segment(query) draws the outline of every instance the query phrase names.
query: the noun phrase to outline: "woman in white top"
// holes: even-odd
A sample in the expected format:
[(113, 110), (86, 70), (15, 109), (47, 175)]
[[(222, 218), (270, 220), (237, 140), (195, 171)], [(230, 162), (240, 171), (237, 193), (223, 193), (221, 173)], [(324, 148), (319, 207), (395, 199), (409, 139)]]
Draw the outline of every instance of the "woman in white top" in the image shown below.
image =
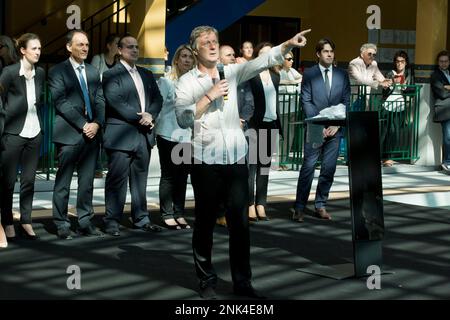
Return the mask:
[[(252, 117), (249, 122), (249, 128), (255, 130), (255, 136), (250, 130), (249, 139), (249, 201), (249, 221), (265, 221), (269, 220), (265, 212), (265, 208), (267, 200), (268, 179), (272, 155), (276, 150), (276, 142), (278, 138), (278, 134), (281, 130), (281, 126), (279, 114), (278, 93), (280, 78), (278, 66), (265, 70), (255, 77), (249, 80), (254, 100), (255, 109)], [(255, 50), (255, 56), (258, 56), (271, 50), (272, 44), (268, 42), (259, 43)]]
[(101, 77), (103, 73), (113, 67), (117, 61), (118, 51), (118, 44), (120, 37), (116, 34), (111, 34), (106, 37), (105, 42), (105, 52), (98, 55), (95, 55), (92, 59), (91, 64), (98, 69)]
[(3, 147), (1, 163), (2, 176), (0, 181), (1, 213), (2, 221), (8, 241), (14, 240), (16, 236), (13, 221), (12, 206), (14, 189), (18, 166), (21, 165), (20, 184), (20, 220), (19, 231), (26, 239), (35, 240), (39, 237), (33, 231), (31, 216), (35, 177), (40, 153), (43, 125), (41, 114), (42, 101), (41, 96), (44, 88), (45, 74), (43, 69), (34, 65), (39, 61), (41, 50), (41, 44), (38, 36), (31, 33), (26, 33), (17, 40), (19, 52), (23, 56), (19, 63), (5, 67), (0, 77), (0, 92), (3, 102), (6, 116), (4, 130), (1, 141)]
[(236, 59), (236, 63), (243, 63), (249, 61), (253, 59), (253, 56), (254, 50), (252, 42), (248, 41), (246, 41), (242, 43), (240, 50), (241, 57), (237, 57)]
[[(177, 122), (174, 106), (175, 102), (175, 86), (179, 78), (194, 67), (195, 59), (192, 50), (188, 45), (181, 45), (176, 51), (173, 58), (171, 71), (164, 77), (158, 80), (159, 89), (164, 100), (162, 109), (157, 119), (155, 128), (157, 136), (157, 144), (159, 155), (161, 170), (161, 175), (159, 188), (160, 206), (161, 213), (165, 226), (169, 229), (179, 229), (190, 228), (184, 217), (185, 199), (188, 172), (188, 166), (185, 164), (175, 164), (171, 156), (173, 150), (179, 143), (189, 144), (191, 139), (191, 129), (184, 129), (180, 128)], [(190, 150), (190, 146), (186, 148), (180, 148), (183, 150)], [(182, 151), (177, 153), (182, 157)]]
[(283, 144), (280, 143), (278, 152), (280, 165), (280, 170), (288, 170), (287, 166), (283, 164), (289, 157), (289, 153), (294, 139), (296, 125), (294, 123), (296, 120), (296, 116), (300, 113), (299, 106), (299, 99), (302, 79), (302, 75), (292, 67), (294, 62), (294, 57), (292, 52), (290, 52), (285, 55), (284, 60), (280, 74), (280, 82), (279, 93), (281, 122), (283, 129)]

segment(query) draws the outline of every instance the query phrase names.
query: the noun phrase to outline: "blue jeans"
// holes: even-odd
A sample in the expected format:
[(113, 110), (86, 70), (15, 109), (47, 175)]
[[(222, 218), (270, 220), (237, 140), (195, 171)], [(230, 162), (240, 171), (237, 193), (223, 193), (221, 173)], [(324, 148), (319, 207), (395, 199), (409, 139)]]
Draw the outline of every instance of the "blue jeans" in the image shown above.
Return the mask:
[(443, 150), (442, 163), (448, 165), (450, 165), (450, 120), (446, 120), (446, 121), (441, 122), (443, 138), (442, 140), (443, 146)]
[(325, 208), (331, 186), (333, 182), (336, 169), (336, 164), (339, 153), (339, 148), (341, 136), (331, 138), (325, 141), (322, 146), (314, 149), (311, 143), (305, 143), (304, 148), (304, 157), (298, 180), (296, 199), (294, 206), (296, 209), (303, 210), (307, 203), (312, 183), (314, 177), (315, 165), (321, 153), (323, 155), (321, 165), (321, 169), (316, 192), (315, 201), (315, 208)]

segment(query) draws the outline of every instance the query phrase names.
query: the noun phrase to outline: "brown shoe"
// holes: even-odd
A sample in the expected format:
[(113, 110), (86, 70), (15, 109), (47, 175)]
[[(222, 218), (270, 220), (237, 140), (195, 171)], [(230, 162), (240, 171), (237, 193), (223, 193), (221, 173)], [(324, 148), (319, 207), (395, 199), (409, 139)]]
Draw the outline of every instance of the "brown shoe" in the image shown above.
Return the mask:
[(316, 208), (315, 213), (316, 217), (321, 218), (319, 219), (331, 220), (331, 215), (327, 212), (325, 208)]
[(295, 210), (294, 208), (291, 218), (291, 220), (295, 221), (299, 223), (303, 223), (304, 221), (304, 215), (305, 215), (304, 211), (296, 208)]

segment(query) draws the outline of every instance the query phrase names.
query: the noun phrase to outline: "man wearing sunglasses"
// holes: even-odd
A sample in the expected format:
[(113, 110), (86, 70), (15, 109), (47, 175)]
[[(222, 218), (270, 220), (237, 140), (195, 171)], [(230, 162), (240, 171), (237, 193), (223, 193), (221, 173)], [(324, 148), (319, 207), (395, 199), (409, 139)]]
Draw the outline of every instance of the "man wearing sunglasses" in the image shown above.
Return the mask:
[(370, 43), (366, 43), (361, 46), (360, 51), (360, 56), (352, 60), (349, 64), (348, 70), (350, 79), (352, 85), (367, 85), (366, 92), (369, 95), (371, 88), (376, 89), (381, 85), (383, 88), (387, 88), (392, 84), (392, 80), (385, 78), (380, 71), (375, 60), (377, 52), (377, 45)]

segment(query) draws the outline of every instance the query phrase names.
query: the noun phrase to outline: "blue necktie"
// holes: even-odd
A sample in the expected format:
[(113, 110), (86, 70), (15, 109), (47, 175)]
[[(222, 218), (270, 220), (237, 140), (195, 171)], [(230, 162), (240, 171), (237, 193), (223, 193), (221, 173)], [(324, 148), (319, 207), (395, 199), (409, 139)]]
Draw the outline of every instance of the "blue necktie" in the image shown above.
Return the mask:
[(325, 86), (327, 95), (329, 98), (331, 89), (329, 78), (328, 75), (329, 69), (326, 69), (324, 70), (325, 74)]
[(79, 77), (80, 83), (83, 94), (85, 104), (85, 108), (87, 113), (88, 119), (90, 122), (93, 118), (92, 115), (92, 111), (91, 107), (90, 102), (88, 91), (84, 77), (82, 71), (84, 67), (84, 65), (80, 65), (79, 67), (78, 65)]

